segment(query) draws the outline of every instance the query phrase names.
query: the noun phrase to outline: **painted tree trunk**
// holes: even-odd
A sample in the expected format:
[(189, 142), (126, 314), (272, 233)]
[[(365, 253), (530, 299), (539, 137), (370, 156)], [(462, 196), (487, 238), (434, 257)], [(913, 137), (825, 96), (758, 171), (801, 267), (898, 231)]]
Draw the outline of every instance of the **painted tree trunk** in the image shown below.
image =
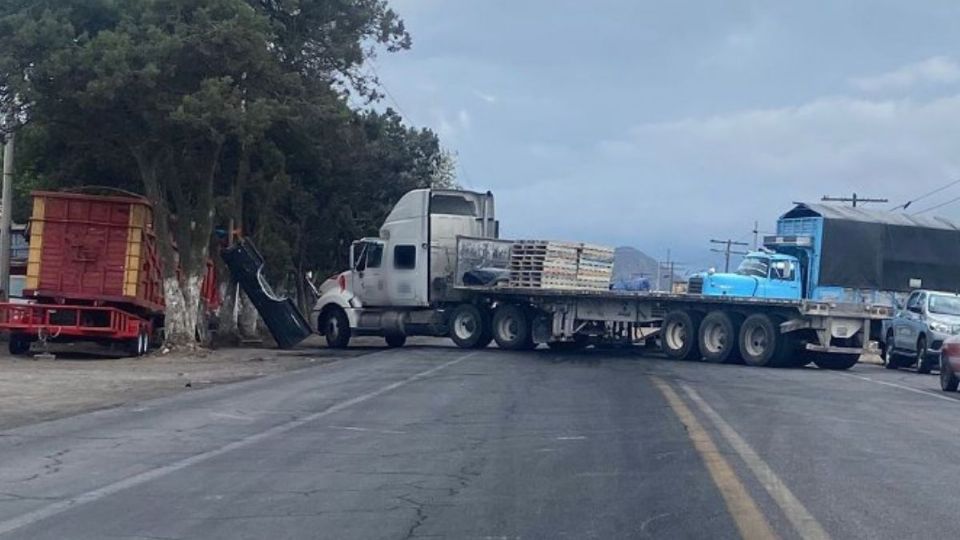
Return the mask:
[(238, 326), (241, 339), (259, 339), (261, 336), (259, 330), (259, 315), (254, 305), (246, 295), (241, 291), (239, 295)]

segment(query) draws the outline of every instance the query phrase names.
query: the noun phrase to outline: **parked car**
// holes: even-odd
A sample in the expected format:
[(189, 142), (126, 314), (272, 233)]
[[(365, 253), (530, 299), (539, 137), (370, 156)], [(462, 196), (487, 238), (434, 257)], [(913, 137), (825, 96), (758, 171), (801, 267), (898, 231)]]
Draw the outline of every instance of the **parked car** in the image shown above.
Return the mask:
[(911, 293), (906, 302), (886, 325), (884, 335), (884, 356), (885, 364), (888, 369), (915, 366), (919, 373), (929, 373), (936, 364), (945, 340), (960, 333), (960, 294), (936, 291), (918, 290)]
[(945, 341), (941, 352), (939, 363), (940, 375), (940, 383), (942, 391), (956, 392), (960, 383), (960, 379), (957, 375), (960, 371), (960, 336), (952, 336)]

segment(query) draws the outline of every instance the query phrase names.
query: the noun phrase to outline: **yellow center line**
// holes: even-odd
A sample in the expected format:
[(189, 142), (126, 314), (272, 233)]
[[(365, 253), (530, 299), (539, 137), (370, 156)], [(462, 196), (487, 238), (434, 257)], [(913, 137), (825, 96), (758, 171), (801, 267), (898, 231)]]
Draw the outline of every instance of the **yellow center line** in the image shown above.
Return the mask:
[(713, 481), (719, 490), (741, 536), (746, 540), (778, 538), (728, 461), (720, 454), (713, 440), (684, 402), (670, 386), (657, 377), (651, 377), (655, 385), (663, 395), (674, 412), (686, 427), (688, 434), (696, 449), (701, 456)]
[(830, 536), (816, 519), (773, 470), (741, 436), (691, 387), (681, 383), (682, 388), (690, 399), (712, 423), (720, 434), (742, 459), (781, 509), (800, 536), (806, 540), (829, 540)]

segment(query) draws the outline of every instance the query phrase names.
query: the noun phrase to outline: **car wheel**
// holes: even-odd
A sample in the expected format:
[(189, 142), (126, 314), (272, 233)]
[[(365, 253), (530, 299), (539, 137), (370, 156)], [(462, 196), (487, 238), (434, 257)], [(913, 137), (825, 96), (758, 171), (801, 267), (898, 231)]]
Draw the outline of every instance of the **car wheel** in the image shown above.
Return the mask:
[(944, 391), (954, 392), (958, 390), (958, 386), (960, 386), (960, 381), (954, 373), (947, 359), (941, 354), (939, 370), (939, 376), (941, 388)]
[(894, 336), (891, 330), (887, 335), (884, 348), (884, 365), (886, 369), (894, 370), (899, 368), (899, 357), (895, 352), (893, 342)]
[(407, 339), (406, 335), (402, 334), (385, 334), (385, 340), (388, 347), (392, 348), (396, 348), (403, 347)]
[(927, 358), (927, 353), (926, 338), (922, 336), (918, 339), (917, 346), (917, 355), (916, 364), (917, 372), (921, 374), (929, 374), (931, 370), (931, 367)]
[(8, 348), (11, 355), (22, 355), (28, 353), (30, 350), (31, 342), (29, 338), (22, 334), (15, 333), (10, 335), (9, 339)]

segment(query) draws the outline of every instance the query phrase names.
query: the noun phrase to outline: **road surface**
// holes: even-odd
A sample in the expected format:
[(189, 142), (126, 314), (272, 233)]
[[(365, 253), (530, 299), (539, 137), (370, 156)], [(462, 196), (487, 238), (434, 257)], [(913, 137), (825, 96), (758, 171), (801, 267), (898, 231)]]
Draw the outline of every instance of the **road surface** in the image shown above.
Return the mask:
[(944, 538), (957, 536), (959, 401), (936, 390), (936, 377), (866, 365), (841, 373), (812, 369), (768, 369), (675, 362), (633, 354), (598, 351), (561, 355), (545, 350), (529, 353), (420, 346), (374, 353), (325, 365), (0, 432), (0, 539), (81, 539), (490, 538)]

